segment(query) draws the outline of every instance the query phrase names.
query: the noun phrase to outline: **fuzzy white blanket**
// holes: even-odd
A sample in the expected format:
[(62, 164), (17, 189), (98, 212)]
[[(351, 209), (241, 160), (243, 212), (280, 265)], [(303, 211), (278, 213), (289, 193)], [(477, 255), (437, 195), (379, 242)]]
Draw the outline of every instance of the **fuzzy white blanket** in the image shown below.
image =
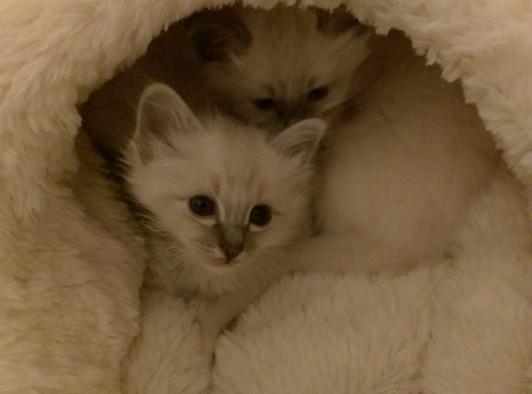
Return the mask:
[[(121, 367), (139, 327), (139, 290), (144, 258), (139, 238), (130, 229), (125, 208), (112, 200), (112, 190), (97, 171), (98, 161), (82, 142), (76, 151), (74, 142), (81, 122), (76, 108), (91, 91), (142, 54), (151, 40), (166, 26), (202, 7), (229, 3), (223, 0), (1, 0), (0, 5), (0, 393), (125, 393), (200, 393), (211, 374), (207, 360), (201, 355), (197, 328), (182, 302), (151, 292), (143, 305), (145, 330), (142, 334), (152, 350), (133, 369), (124, 385)], [(515, 188), (496, 178), (489, 193), (472, 209), (469, 225), (459, 236), (464, 246), (455, 260), (416, 269), (400, 277), (331, 277), (323, 275), (303, 275), (281, 281), (248, 311), (234, 331), (220, 339), (213, 377), (216, 393), (320, 393), (441, 393), (488, 394), (532, 393), (532, 259), (527, 245), (531, 235), (523, 232), (529, 218)], [(528, 1), (440, 0), (345, 0), (355, 15), (384, 33), (393, 27), (404, 31), (418, 51), (442, 66), (446, 80), (462, 80), (467, 101), (476, 104), (487, 129), (494, 135), (515, 178), (526, 186), (528, 202), (532, 199), (532, 11)], [(335, 0), (316, 0), (303, 3), (332, 7), (341, 3)], [(247, 4), (271, 6), (276, 0), (249, 0)]]

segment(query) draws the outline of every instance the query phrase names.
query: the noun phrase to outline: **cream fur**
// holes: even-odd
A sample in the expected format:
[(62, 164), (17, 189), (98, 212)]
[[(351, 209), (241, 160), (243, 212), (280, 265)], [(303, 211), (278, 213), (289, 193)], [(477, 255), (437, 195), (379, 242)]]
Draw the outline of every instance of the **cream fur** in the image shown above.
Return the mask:
[[(475, 103), (487, 128), (494, 134), (510, 170), (527, 189), (527, 207), (519, 201), (517, 190), (498, 179), (470, 215), (471, 226), (463, 230), (462, 256), (452, 265), (416, 270), (397, 278), (303, 276), (283, 281), (248, 312), (233, 333), (223, 338), (217, 351), (218, 363), (214, 373), (217, 393), (277, 393), (532, 393), (532, 306), (528, 222), (523, 222), (532, 197), (532, 87), (528, 78), (532, 65), (532, 14), (527, 1), (439, 0), (345, 0), (353, 13), (383, 33), (394, 27), (404, 31), (418, 51), (444, 68), (443, 78), (462, 81), (467, 102)], [(74, 141), (79, 123), (76, 107), (88, 93), (143, 53), (151, 39), (170, 23), (204, 6), (226, 3), (214, 0), (45, 1), (5, 0), (0, 3), (0, 393), (121, 393), (121, 365), (133, 337), (138, 333), (138, 292), (143, 264), (139, 246), (124, 209), (105, 192), (109, 186), (97, 171), (98, 159), (85, 157), (79, 170)], [(179, 307), (158, 310), (174, 330), (169, 332), (158, 318), (144, 322), (157, 324), (175, 337), (146, 347), (143, 360), (165, 360), (164, 351), (179, 359), (160, 366), (160, 379), (177, 374), (183, 378), (156, 381), (152, 393), (198, 393), (208, 372), (195, 355), (200, 351), (191, 318)], [(249, 0), (250, 5), (273, 6), (274, 0)], [(331, 7), (340, 1), (318, 0), (306, 3)], [(140, 367), (137, 378), (142, 381), (152, 370)]]

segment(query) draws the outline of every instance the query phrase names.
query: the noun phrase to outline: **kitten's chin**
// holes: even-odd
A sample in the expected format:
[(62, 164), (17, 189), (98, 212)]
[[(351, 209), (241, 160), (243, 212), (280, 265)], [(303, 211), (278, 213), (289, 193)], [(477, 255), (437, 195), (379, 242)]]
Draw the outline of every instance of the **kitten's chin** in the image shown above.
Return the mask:
[(226, 261), (225, 257), (220, 257), (212, 258), (207, 259), (203, 264), (206, 270), (215, 274), (223, 274), (231, 271), (239, 267), (244, 263), (244, 259), (235, 258), (229, 262)]

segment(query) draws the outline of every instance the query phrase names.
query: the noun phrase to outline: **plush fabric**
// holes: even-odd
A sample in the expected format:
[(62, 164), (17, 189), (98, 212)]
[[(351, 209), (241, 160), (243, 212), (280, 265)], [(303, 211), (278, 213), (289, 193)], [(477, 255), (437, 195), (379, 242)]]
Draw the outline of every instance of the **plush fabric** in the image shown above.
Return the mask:
[[(0, 4), (0, 393), (199, 393), (209, 380), (209, 360), (202, 357), (197, 327), (183, 303), (154, 292), (142, 298), (146, 326), (140, 338), (152, 344), (123, 380), (122, 365), (139, 328), (139, 293), (144, 261), (141, 242), (124, 206), (115, 200), (112, 187), (101, 174), (101, 164), (82, 135), (75, 144), (80, 122), (77, 107), (91, 91), (142, 54), (153, 37), (171, 23), (202, 7), (229, 3), (215, 0), (3, 0)], [(245, 314), (235, 330), (220, 339), (213, 376), (215, 393), (501, 393), (532, 393), (532, 267), (527, 229), (530, 207), (520, 202), (518, 186), (496, 178), (488, 194), (472, 209), (468, 226), (459, 235), (463, 246), (454, 260), (416, 269), (401, 276), (370, 278), (349, 276), (301, 275), (281, 281)], [(487, 129), (493, 133), (514, 176), (526, 188), (528, 202), (532, 201), (532, 53), (532, 13), (528, 1), (438, 0), (345, 0), (355, 15), (384, 33), (393, 27), (404, 31), (420, 54), (442, 66), (446, 80), (462, 80), (466, 99), (476, 105)], [(332, 7), (340, 1), (318, 0), (304, 3)], [(252, 0), (245, 3), (269, 7), (274, 0)], [(138, 355), (138, 347), (132, 347), (130, 357)]]

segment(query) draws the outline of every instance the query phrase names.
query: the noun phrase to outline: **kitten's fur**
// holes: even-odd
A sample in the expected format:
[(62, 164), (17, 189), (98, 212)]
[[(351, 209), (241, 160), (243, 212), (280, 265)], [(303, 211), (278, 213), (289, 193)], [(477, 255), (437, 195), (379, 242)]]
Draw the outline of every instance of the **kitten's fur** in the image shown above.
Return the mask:
[[(324, 122), (317, 119), (301, 121), (273, 137), (219, 115), (206, 116), (200, 122), (175, 92), (165, 85), (156, 84), (149, 87), (142, 96), (139, 106), (136, 132), (125, 154), (127, 165), (125, 177), (133, 199), (144, 208), (148, 247), (151, 257), (149, 264), (150, 284), (162, 288), (170, 293), (203, 300), (209, 310), (201, 316), (210, 322), (203, 325), (211, 341), (230, 319), (280, 272), (276, 256), (299, 240), (308, 236), (311, 228), (311, 192), (314, 172), (312, 160), (325, 128)], [(229, 262), (224, 255), (221, 238), (227, 229), (238, 229), (244, 233), (244, 250)], [(204, 217), (195, 215), (188, 204), (191, 198), (198, 195), (207, 196), (216, 202), (216, 214)], [(264, 228), (249, 223), (250, 209), (259, 204), (264, 204), (271, 208), (271, 220)], [(219, 309), (211, 305), (214, 301), (223, 304)]]
[[(332, 13), (311, 8), (304, 9), (279, 5), (268, 11), (236, 6), (201, 12), (174, 25), (151, 44), (147, 53), (130, 68), (119, 74), (93, 94), (82, 108), (83, 126), (97, 147), (107, 158), (112, 159), (122, 150), (134, 129), (136, 108), (141, 94), (146, 86), (154, 82), (162, 82), (169, 85), (180, 94), (195, 113), (213, 105), (244, 122), (272, 130), (278, 130), (305, 117), (319, 117), (333, 107), (349, 99), (351, 74), (369, 52), (366, 46), (369, 34), (351, 15), (340, 9)], [(312, 89), (328, 85), (329, 91), (325, 97), (309, 102), (306, 97)], [(268, 98), (275, 99), (277, 107), (270, 110), (261, 110), (255, 107), (254, 100)]]
[[(206, 88), (220, 105), (224, 106), (226, 110), (246, 122), (270, 129), (278, 129), (306, 117), (321, 117), (329, 110), (345, 102), (353, 92), (351, 82), (353, 72), (369, 54), (368, 41), (371, 33), (341, 7), (331, 13), (313, 8), (288, 7), (283, 5), (278, 5), (270, 10), (266, 10), (238, 7), (200, 13), (189, 20), (189, 33), (204, 61), (207, 80)], [(257, 100), (271, 100), (268, 108), (261, 108)], [(317, 88), (322, 92), (312, 91)]]
[(385, 67), (377, 81), (360, 97), (359, 110), (349, 122), (329, 131), (329, 138), (322, 170), (323, 183), (318, 204), (318, 215), (320, 219), (321, 236), (311, 240), (296, 258), (302, 262), (314, 264), (315, 268), (345, 271), (358, 270), (373, 273), (407, 266), (423, 260), (453, 252), (453, 243), (471, 203), (485, 188), (498, 165), (497, 152), (474, 107), (466, 105), (459, 85), (447, 83), (441, 79), (438, 68), (425, 66), (423, 60), (412, 53), (409, 42), (398, 37), (393, 37), (372, 56)]

